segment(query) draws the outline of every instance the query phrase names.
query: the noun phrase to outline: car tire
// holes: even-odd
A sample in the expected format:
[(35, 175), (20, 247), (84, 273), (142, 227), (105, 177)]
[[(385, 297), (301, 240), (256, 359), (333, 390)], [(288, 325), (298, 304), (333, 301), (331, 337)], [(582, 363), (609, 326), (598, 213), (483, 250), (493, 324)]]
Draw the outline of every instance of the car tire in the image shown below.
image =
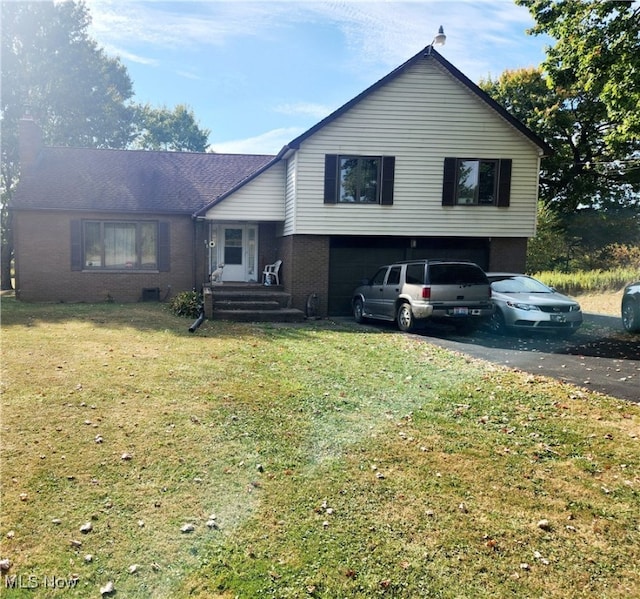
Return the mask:
[(365, 321), (364, 312), (363, 300), (359, 298), (353, 301), (353, 316), (356, 323), (360, 324)]
[(396, 322), (399, 330), (405, 332), (410, 332), (414, 330), (415, 326), (415, 320), (411, 308), (410, 304), (404, 302), (399, 305), (396, 316)]
[(623, 302), (621, 314), (622, 314), (622, 323), (625, 330), (632, 333), (636, 332), (640, 332), (640, 307), (635, 304), (632, 300), (627, 300)]
[(498, 335), (506, 335), (507, 329), (505, 319), (500, 309), (496, 308), (488, 322), (489, 329), (493, 334)]

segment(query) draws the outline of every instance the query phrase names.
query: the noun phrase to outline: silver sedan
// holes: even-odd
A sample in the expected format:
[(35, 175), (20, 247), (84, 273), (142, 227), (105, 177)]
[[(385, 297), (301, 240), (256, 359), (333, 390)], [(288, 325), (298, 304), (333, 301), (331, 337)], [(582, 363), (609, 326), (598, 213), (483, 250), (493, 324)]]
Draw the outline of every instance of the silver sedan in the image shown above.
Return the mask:
[(576, 331), (582, 323), (583, 317), (580, 306), (576, 301), (560, 293), (529, 276), (522, 274), (495, 273), (486, 273), (491, 284), (492, 300), (496, 308), (489, 325), (493, 332), (499, 334), (517, 330), (540, 331), (550, 331), (567, 335)]

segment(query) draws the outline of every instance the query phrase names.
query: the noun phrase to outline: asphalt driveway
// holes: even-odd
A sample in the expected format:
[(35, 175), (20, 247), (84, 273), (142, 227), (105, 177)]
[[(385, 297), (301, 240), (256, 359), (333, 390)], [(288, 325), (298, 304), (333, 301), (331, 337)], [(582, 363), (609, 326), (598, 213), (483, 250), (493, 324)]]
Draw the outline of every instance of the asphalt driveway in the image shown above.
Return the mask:
[(437, 345), (494, 363), (532, 373), (551, 377), (621, 399), (640, 403), (640, 334), (631, 335), (625, 332), (618, 317), (587, 314), (581, 329), (568, 339), (543, 334), (496, 336), (482, 330), (468, 336), (457, 335), (454, 329), (446, 326), (430, 325), (417, 335)]

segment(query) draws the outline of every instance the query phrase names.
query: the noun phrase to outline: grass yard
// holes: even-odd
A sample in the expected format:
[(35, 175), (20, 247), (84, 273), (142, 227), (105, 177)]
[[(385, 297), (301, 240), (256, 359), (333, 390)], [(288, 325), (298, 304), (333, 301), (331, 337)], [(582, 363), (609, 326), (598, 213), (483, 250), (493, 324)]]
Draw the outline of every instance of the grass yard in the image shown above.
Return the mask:
[(620, 290), (611, 292), (594, 294), (581, 294), (573, 296), (580, 304), (583, 312), (612, 316), (621, 318), (621, 306), (623, 291), (625, 290), (621, 289)]
[(0, 558), (11, 562), (2, 575), (2, 597), (99, 597), (111, 582), (114, 596), (130, 598), (380, 597), (497, 598), (507, 597), (626, 598), (640, 596), (640, 407), (539, 377), (514, 372), (448, 352), (412, 336), (341, 322), (319, 321), (298, 327), (207, 322), (193, 335), (187, 332), (190, 321), (175, 317), (163, 305), (33, 305), (2, 300), (1, 484)]

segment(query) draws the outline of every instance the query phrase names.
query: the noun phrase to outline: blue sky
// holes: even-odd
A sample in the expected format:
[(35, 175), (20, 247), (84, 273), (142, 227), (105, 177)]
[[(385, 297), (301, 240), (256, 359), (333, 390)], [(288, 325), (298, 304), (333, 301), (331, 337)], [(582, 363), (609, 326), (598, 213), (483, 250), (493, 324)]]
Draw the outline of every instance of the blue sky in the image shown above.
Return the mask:
[(447, 42), (437, 50), (473, 81), (500, 75), (504, 70), (540, 65), (548, 39), (525, 34), (534, 23), (526, 9), (509, 0), (423, 0), (395, 1), (335, 0), (324, 2), (309, 0), (211, 0), (200, 2), (170, 2), (123, 0), (87, 0), (92, 17), (91, 35), (109, 55), (121, 57), (134, 83), (135, 101), (171, 108), (178, 104), (190, 105), (201, 127), (210, 129), (210, 149), (217, 152), (275, 154), (287, 143), (430, 44), (440, 25), (444, 26)]

